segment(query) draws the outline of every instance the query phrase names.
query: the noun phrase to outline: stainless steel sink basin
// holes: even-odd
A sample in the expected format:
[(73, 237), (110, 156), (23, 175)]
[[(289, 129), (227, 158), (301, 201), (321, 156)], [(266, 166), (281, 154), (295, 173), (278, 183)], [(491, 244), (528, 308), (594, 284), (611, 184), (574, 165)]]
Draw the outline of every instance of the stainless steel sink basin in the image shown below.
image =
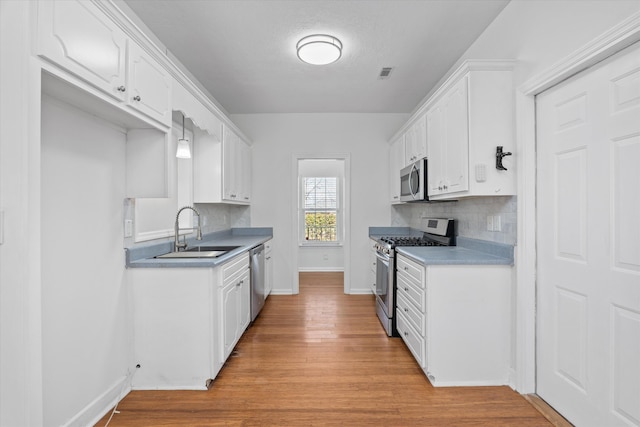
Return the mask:
[(184, 251), (176, 252), (172, 252), (161, 255), (156, 256), (155, 258), (215, 258), (223, 255), (230, 251), (235, 249), (240, 246), (198, 246), (188, 248)]

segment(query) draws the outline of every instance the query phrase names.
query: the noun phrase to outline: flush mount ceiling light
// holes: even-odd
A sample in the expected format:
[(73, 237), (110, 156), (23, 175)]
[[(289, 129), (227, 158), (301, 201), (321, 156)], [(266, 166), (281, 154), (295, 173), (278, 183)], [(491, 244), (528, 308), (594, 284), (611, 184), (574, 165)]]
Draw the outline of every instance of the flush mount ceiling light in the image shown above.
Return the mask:
[(297, 52), (297, 56), (304, 62), (314, 65), (324, 65), (332, 63), (336, 61), (341, 57), (342, 49), (342, 43), (335, 37), (329, 35), (315, 34), (303, 38), (296, 44)]
[(189, 144), (189, 140), (185, 138), (184, 113), (182, 116), (182, 137), (178, 141), (176, 153), (177, 158), (187, 159), (191, 158), (191, 153)]

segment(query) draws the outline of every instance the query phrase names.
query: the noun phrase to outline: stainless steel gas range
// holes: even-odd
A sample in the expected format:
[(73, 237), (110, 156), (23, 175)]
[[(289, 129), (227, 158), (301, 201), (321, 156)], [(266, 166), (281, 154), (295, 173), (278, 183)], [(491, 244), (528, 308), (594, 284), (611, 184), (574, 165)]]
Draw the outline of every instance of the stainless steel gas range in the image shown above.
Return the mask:
[(434, 218), (426, 220), (426, 231), (421, 235), (384, 236), (377, 239), (375, 244), (376, 252), (376, 313), (388, 336), (399, 336), (396, 330), (395, 304), (396, 290), (395, 248), (399, 246), (455, 246), (455, 219), (440, 219)]

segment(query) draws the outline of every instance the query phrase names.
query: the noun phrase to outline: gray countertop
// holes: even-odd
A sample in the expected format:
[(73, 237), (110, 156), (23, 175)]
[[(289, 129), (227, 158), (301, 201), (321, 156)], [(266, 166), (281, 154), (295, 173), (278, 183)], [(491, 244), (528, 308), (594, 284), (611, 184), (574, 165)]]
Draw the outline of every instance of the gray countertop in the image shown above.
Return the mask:
[[(514, 246), (505, 244), (457, 236), (456, 241), (456, 246), (441, 246), (419, 247), (400, 246), (395, 248), (397, 252), (407, 256), (424, 265), (514, 265)], [(421, 231), (405, 227), (369, 227), (369, 238), (376, 239), (383, 235), (390, 236), (422, 235)]]
[(426, 265), (512, 265), (514, 260), (458, 246), (450, 246), (448, 247), (400, 247), (396, 248), (397, 252), (407, 256), (420, 263)]
[(212, 268), (222, 264), (234, 257), (272, 239), (273, 235), (272, 228), (238, 228), (204, 235), (201, 241), (190, 239), (188, 241), (189, 246), (237, 246), (239, 247), (216, 258), (153, 258), (166, 253), (173, 251), (173, 241), (139, 246), (126, 249), (126, 264), (128, 268)]

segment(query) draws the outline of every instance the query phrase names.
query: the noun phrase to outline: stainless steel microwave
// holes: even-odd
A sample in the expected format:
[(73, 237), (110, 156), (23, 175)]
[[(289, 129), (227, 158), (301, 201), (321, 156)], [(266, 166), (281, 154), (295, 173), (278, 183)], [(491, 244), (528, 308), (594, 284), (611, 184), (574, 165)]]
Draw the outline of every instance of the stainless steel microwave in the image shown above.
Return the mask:
[(400, 196), (400, 200), (404, 202), (411, 202), (428, 201), (427, 178), (427, 158), (423, 158), (402, 169), (400, 173), (400, 183), (401, 189)]

